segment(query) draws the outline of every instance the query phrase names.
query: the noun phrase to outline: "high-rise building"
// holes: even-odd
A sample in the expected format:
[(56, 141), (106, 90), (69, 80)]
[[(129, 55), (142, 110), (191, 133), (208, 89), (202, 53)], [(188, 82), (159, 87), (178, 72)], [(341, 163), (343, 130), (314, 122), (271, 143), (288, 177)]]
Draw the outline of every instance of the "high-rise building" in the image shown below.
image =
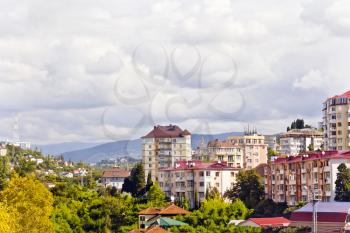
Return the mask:
[(310, 201), (313, 192), (321, 201), (333, 201), (335, 196), (335, 182), (337, 178), (338, 166), (343, 162), (348, 168), (350, 164), (350, 152), (324, 151), (326, 152), (309, 152), (302, 155), (286, 157), (280, 157), (271, 162), (268, 166), (265, 167), (265, 194), (276, 202), (287, 202), (288, 205), (294, 205), (300, 201)]
[(265, 137), (262, 135), (257, 134), (256, 132), (252, 132), (250, 133), (246, 132), (245, 135), (241, 136), (232, 136), (228, 137), (228, 140), (232, 142), (234, 144), (240, 146), (243, 150), (243, 168), (246, 169), (252, 169), (256, 167), (260, 164), (267, 163), (267, 144), (265, 144)]
[(146, 178), (150, 172), (152, 180), (158, 180), (158, 175), (159, 169), (164, 168), (170, 167), (174, 166), (175, 162), (181, 160), (191, 160), (191, 134), (187, 129), (183, 130), (178, 126), (174, 125), (162, 126), (154, 126), (153, 130), (146, 135), (142, 137), (142, 159), (144, 167)]
[(349, 91), (341, 95), (337, 95), (327, 99), (323, 104), (323, 124), (325, 144), (325, 150), (350, 150), (349, 142), (350, 112), (349, 106), (350, 104), (350, 91)]
[(313, 129), (293, 129), (283, 134), (280, 138), (280, 150), (279, 152), (283, 155), (297, 155), (301, 153), (302, 152), (322, 149), (323, 145), (323, 133), (317, 130)]

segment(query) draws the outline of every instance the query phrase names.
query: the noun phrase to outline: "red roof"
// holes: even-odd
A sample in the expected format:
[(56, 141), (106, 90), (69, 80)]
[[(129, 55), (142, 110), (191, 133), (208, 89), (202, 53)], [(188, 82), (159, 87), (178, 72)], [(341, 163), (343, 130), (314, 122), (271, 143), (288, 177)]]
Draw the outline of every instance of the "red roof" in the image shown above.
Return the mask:
[(350, 98), (350, 91), (348, 91), (340, 95), (336, 95), (330, 98), (330, 99), (337, 98)]
[(288, 225), (292, 222), (291, 221), (283, 217), (273, 217), (269, 218), (249, 218), (248, 221), (251, 221), (261, 226), (275, 226)]
[(170, 205), (164, 208), (157, 208), (151, 207), (141, 211), (140, 213), (139, 211), (139, 215), (183, 215), (192, 213), (179, 207), (173, 204)]
[(159, 126), (154, 126), (154, 129), (145, 136), (141, 137), (144, 138), (171, 138), (182, 137), (187, 135), (191, 135), (191, 133), (187, 130), (182, 130), (179, 126), (175, 125), (161, 126), (157, 125)]
[(179, 161), (176, 161), (174, 167), (172, 167), (160, 169), (160, 171), (166, 171), (185, 170), (237, 170), (237, 168), (231, 167), (228, 166), (226, 161), (216, 162), (203, 162), (199, 160), (194, 160), (188, 161), (183, 160)]
[(303, 153), (302, 155), (285, 157), (279, 157), (272, 162), (276, 164), (281, 163), (290, 163), (304, 161), (322, 159), (350, 159), (350, 151), (326, 151), (322, 152), (311, 152)]
[(127, 170), (119, 168), (111, 168), (113, 169), (103, 171), (103, 173), (102, 177), (105, 178), (125, 178), (129, 176), (129, 172)]

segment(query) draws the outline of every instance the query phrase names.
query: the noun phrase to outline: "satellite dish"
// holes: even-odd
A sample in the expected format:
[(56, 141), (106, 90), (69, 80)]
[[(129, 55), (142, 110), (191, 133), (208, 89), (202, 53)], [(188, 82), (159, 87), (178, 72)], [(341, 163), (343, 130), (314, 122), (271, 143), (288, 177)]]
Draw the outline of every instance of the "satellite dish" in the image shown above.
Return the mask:
[(175, 198), (172, 194), (170, 198), (172, 203), (173, 202), (175, 201)]

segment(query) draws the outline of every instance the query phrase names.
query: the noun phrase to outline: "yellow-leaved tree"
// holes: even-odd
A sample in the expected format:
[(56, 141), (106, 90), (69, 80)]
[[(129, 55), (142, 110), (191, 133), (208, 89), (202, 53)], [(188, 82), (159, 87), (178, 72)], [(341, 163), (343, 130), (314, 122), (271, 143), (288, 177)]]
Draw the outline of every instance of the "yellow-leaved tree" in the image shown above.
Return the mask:
[[(14, 216), (16, 223), (15, 232), (37, 233), (49, 233), (54, 232), (53, 224), (50, 220), (50, 216), (53, 208), (53, 197), (50, 191), (38, 180), (33, 176), (20, 177), (14, 174), (7, 186), (0, 194), (0, 200), (7, 205), (8, 208), (12, 208), (7, 212), (10, 216)], [(4, 215), (5, 219), (6, 215)]]
[(16, 216), (12, 210), (3, 203), (0, 203), (0, 232), (5, 233), (16, 233), (17, 225)]

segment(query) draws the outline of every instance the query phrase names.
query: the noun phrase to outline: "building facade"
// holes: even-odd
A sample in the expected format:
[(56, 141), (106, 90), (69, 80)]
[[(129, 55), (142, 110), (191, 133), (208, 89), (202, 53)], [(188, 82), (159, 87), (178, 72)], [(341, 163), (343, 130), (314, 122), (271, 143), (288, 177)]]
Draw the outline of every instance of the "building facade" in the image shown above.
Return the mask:
[(226, 162), (206, 162), (191, 160), (193, 161), (181, 161), (175, 162), (175, 167), (161, 169), (159, 173), (159, 185), (168, 197), (174, 197), (176, 201), (186, 197), (189, 201), (192, 208), (197, 200), (199, 202), (205, 199), (206, 192), (213, 189), (215, 187), (222, 196), (229, 189), (231, 188), (236, 181), (239, 169), (237, 168), (227, 166)]
[(264, 179), (266, 196), (272, 199), (276, 202), (287, 202), (288, 205), (294, 205), (300, 201), (311, 201), (313, 191), (319, 199), (326, 202), (333, 201), (335, 196), (335, 183), (337, 176), (337, 167), (342, 163), (346, 164), (348, 168), (350, 165), (350, 151), (345, 152), (329, 151), (324, 152), (309, 152), (303, 155), (287, 157), (281, 157), (274, 160), (269, 165), (265, 167), (265, 175)]
[(243, 150), (243, 168), (246, 169), (252, 169), (263, 163), (267, 163), (267, 144), (265, 144), (265, 137), (256, 133), (246, 133), (245, 135), (241, 136), (232, 136), (228, 137), (228, 140), (232, 142), (234, 144), (241, 147)]
[(185, 129), (186, 130), (182, 130), (179, 126), (174, 125), (162, 126), (154, 126), (153, 130), (146, 135), (142, 137), (142, 159), (144, 167), (145, 173), (145, 178), (150, 173), (153, 180), (158, 180), (158, 175), (159, 169), (175, 166), (174, 165), (176, 161), (185, 160), (190, 160), (192, 151), (191, 146), (191, 133)]
[(101, 180), (101, 181), (105, 188), (106, 187), (114, 187), (118, 190), (122, 190), (122, 187), (124, 183), (125, 178), (126, 178), (130, 175), (128, 171), (124, 169), (115, 167), (104, 171), (103, 172)]
[(341, 95), (337, 95), (327, 99), (323, 104), (323, 124), (325, 143), (325, 150), (350, 150), (349, 142), (350, 112), (349, 113), (350, 95), (350, 91), (349, 91)]
[(226, 164), (230, 167), (242, 168), (243, 166), (243, 148), (240, 146), (236, 145), (230, 141), (229, 140), (225, 140), (221, 141), (217, 139), (216, 140), (210, 141), (207, 146), (207, 149), (210, 161), (224, 161), (228, 163)]
[(301, 153), (302, 152), (313, 150), (320, 150), (324, 147), (323, 133), (317, 130), (311, 129), (293, 129), (283, 134), (280, 139), (280, 150), (279, 152), (283, 155), (297, 155)]

